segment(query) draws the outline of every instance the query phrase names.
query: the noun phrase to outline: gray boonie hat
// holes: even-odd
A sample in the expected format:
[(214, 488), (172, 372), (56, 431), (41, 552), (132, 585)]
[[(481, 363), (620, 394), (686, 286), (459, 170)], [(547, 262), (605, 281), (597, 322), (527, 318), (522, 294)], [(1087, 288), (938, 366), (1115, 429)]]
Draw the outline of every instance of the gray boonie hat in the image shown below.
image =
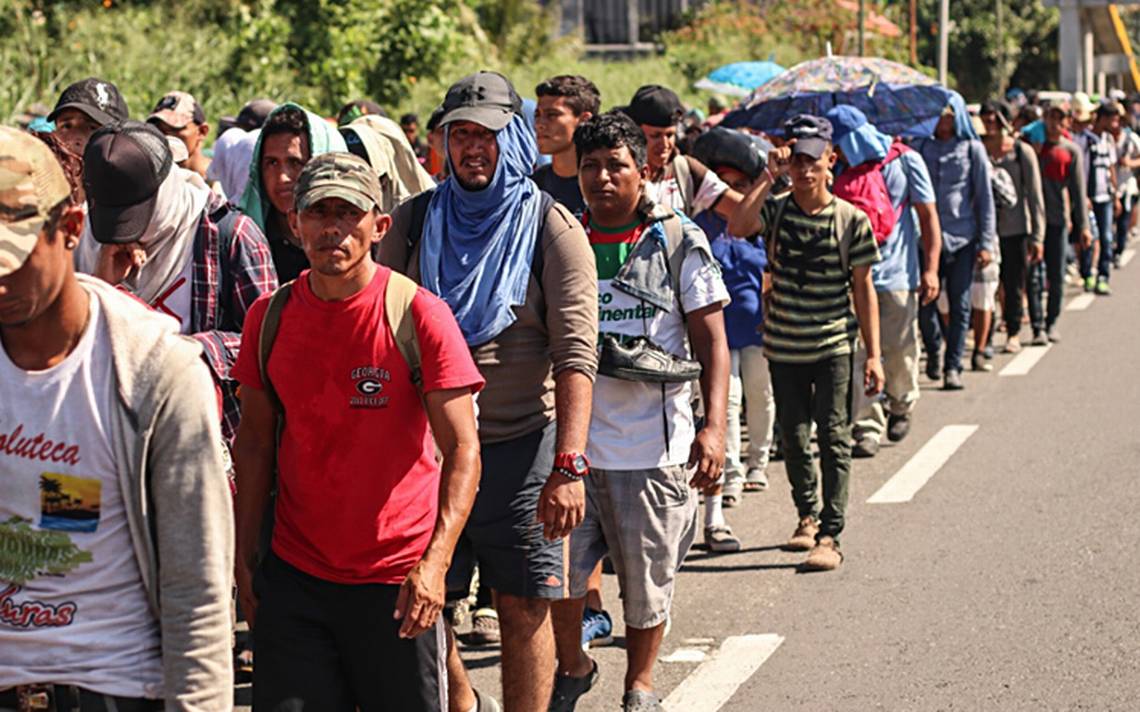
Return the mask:
[(55, 156), (47, 145), (30, 134), (10, 127), (0, 127), (0, 278), (21, 268), (35, 248), (39, 235), (52, 210), (70, 196), (70, 186)]
[(294, 189), (295, 209), (300, 212), (323, 199), (340, 198), (366, 212), (382, 205), (381, 187), (375, 170), (364, 160), (348, 152), (333, 152), (319, 155), (308, 162), (299, 176)]

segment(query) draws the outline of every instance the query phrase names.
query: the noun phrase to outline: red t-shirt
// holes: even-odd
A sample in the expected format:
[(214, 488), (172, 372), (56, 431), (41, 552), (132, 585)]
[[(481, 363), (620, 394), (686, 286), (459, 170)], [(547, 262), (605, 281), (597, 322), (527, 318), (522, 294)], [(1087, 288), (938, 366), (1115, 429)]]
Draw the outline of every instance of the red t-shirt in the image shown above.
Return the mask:
[[(339, 583), (400, 583), (428, 546), (437, 516), (440, 472), (427, 418), (406, 362), (398, 350), (385, 316), (384, 297), (391, 270), (380, 267), (371, 283), (359, 293), (341, 301), (322, 301), (311, 292), (307, 270), (297, 279), (282, 312), (280, 326), (268, 364), (268, 374), (285, 409), (286, 419), (278, 456), (278, 491), (272, 549), (282, 560), (315, 577)], [(420, 288), (411, 308), (422, 356), (423, 391), (468, 387), (477, 392), (484, 384), (450, 309), (443, 301)], [(258, 368), (259, 334), (270, 295), (264, 295), (253, 304), (245, 320), (241, 350), (230, 375), (246, 388), (264, 389)]]

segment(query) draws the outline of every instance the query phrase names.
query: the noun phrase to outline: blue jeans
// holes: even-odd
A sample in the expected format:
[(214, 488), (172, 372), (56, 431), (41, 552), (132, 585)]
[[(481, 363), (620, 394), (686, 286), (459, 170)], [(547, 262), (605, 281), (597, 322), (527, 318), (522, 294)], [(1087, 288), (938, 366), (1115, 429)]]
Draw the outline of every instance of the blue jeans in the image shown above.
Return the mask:
[(944, 362), (944, 371), (961, 371), (966, 336), (970, 321), (971, 306), (970, 295), (978, 247), (977, 243), (972, 243), (953, 253), (942, 252), (940, 263), (940, 273), (949, 303), (949, 318), (947, 326), (943, 327), (938, 313), (937, 300), (920, 308), (919, 320), (924, 344), (928, 359), (937, 359), (940, 352), (943, 338), (947, 341)]
[[(1092, 227), (1095, 239), (1099, 242), (1100, 250), (1097, 267), (1098, 276), (1106, 281), (1109, 277), (1112, 265), (1113, 246), (1114, 240), (1113, 229), (1115, 224), (1114, 211), (1114, 202), (1110, 200), (1102, 203), (1093, 203), (1092, 213), (1095, 218), (1095, 223)], [(1082, 251), (1080, 257), (1080, 269), (1082, 277), (1086, 278), (1092, 276), (1092, 247)]]

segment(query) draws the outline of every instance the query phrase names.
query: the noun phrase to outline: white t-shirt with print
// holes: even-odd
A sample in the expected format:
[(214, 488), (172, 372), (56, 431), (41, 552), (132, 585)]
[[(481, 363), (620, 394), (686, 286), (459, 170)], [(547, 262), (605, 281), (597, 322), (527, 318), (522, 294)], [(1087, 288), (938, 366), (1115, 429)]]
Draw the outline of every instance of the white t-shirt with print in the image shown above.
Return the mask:
[[(720, 179), (714, 171), (708, 169), (704, 179), (699, 186), (694, 185), (694, 193), (691, 218), (705, 210), (712, 207), (729, 186)], [(646, 183), (646, 194), (649, 199), (658, 204), (670, 207), (677, 211), (684, 212), (685, 207), (682, 193), (677, 183), (675, 175), (669, 177), (659, 181)]]
[[(593, 393), (593, 409), (587, 453), (593, 467), (608, 470), (646, 469), (687, 463), (695, 432), (691, 403), (695, 382), (680, 384), (661, 384), (626, 381), (598, 374)], [(666, 312), (613, 287), (610, 280), (599, 280), (599, 332), (627, 336), (647, 336), (656, 344), (676, 355), (691, 358), (685, 323), (677, 309)], [(706, 263), (700, 254), (693, 252), (686, 257), (681, 272), (682, 307), (687, 314), (716, 303), (727, 304), (730, 297), (715, 263)]]
[(193, 272), (193, 262), (188, 253), (184, 266), (175, 281), (169, 286), (150, 303), (151, 308), (155, 310), (173, 317), (180, 321), (180, 334), (189, 334), (191, 327), (191, 300)]
[(122, 464), (116, 461), (110, 434), (114, 384), (111, 352), (97, 299), (91, 298), (89, 324), (75, 349), (63, 361), (46, 371), (29, 372), (17, 367), (0, 347), (0, 489), (0, 689), (27, 683), (69, 684), (110, 695), (159, 698), (162, 693), (162, 677), (159, 626), (149, 608), (131, 540), (117, 473)]

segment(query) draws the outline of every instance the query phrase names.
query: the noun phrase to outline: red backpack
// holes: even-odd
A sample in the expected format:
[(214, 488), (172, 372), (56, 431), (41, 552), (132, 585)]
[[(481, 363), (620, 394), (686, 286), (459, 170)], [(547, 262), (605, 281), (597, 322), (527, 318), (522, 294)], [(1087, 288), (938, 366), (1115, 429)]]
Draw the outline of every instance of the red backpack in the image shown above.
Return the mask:
[(871, 228), (877, 242), (880, 246), (886, 242), (901, 216), (901, 211), (894, 208), (882, 171), (886, 165), (911, 149), (900, 142), (895, 142), (881, 161), (867, 161), (857, 166), (845, 169), (834, 181), (833, 191), (836, 196), (852, 204), (864, 212), (870, 220)]

